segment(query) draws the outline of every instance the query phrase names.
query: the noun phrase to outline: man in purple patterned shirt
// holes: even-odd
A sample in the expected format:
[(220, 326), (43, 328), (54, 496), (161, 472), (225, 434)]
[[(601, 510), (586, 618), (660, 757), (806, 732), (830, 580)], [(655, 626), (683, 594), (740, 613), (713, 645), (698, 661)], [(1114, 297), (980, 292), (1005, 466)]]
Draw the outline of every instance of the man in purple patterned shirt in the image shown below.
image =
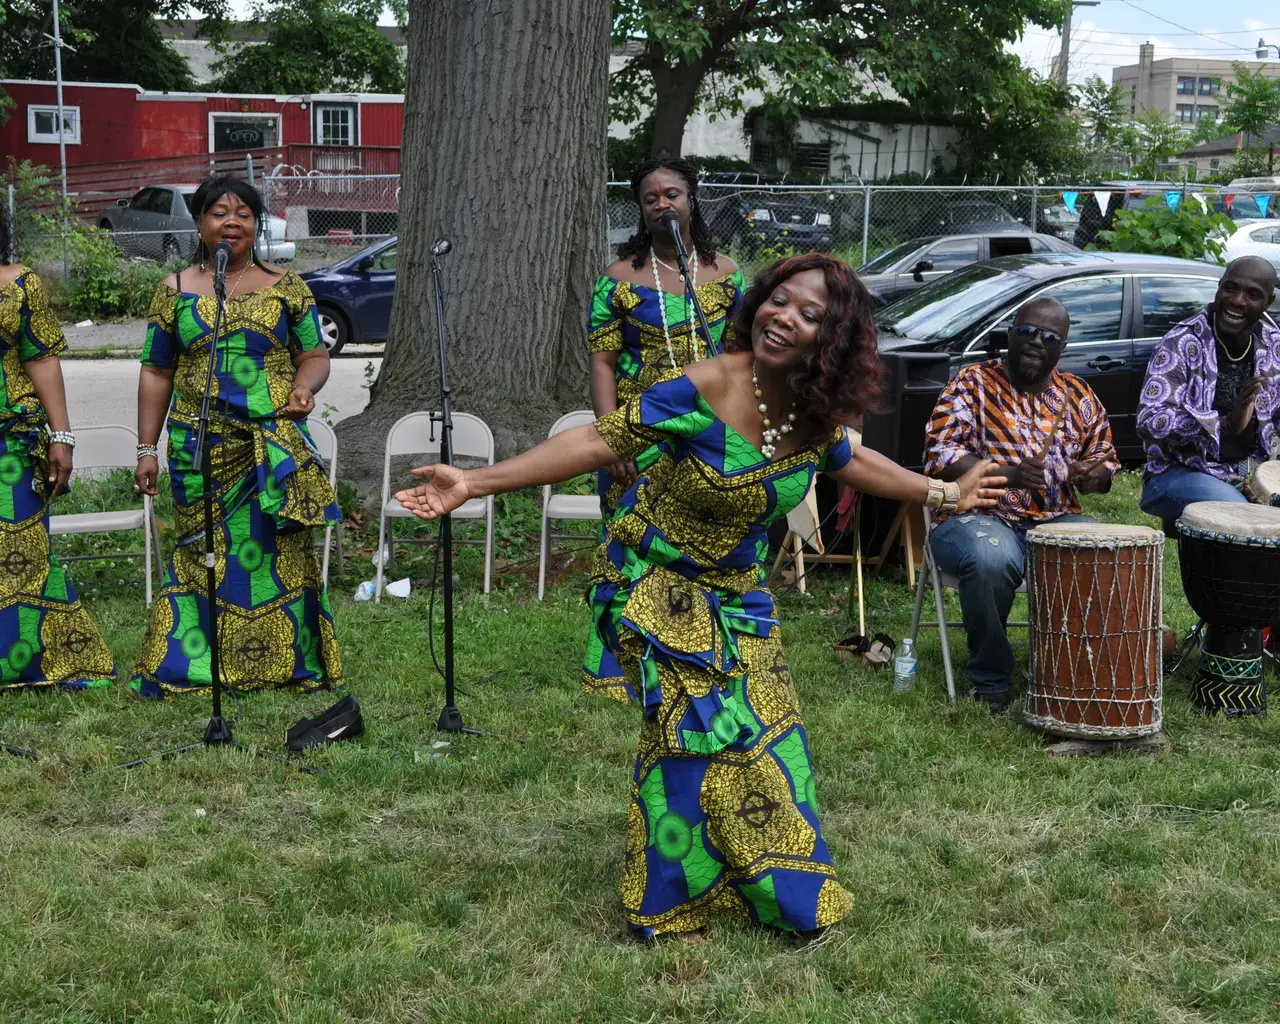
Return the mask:
[(1188, 504), (1201, 501), (1246, 501), (1241, 489), (1253, 466), (1280, 453), (1280, 332), (1262, 317), (1275, 298), (1276, 270), (1269, 262), (1251, 255), (1232, 262), (1221, 279), (1213, 304), (1167, 333), (1151, 357), (1137, 415), (1137, 429), (1147, 455), (1141, 509), (1171, 527)]

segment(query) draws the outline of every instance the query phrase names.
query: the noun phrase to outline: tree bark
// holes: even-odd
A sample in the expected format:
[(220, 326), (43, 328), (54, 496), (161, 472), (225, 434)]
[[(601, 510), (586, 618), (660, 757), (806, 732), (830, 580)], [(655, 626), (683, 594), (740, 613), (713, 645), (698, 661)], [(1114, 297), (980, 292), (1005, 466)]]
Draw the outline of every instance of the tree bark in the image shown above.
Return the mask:
[(657, 158), (673, 158), (681, 156), (684, 129), (696, 103), (699, 87), (710, 66), (703, 62), (683, 63), (671, 66), (658, 54), (648, 63), (654, 87), (654, 125), (650, 156)]
[(386, 432), (396, 419), (411, 411), (440, 409), (440, 386), (429, 248), (439, 236), (452, 241), (452, 252), (443, 258), (447, 354), (455, 410), (479, 415), (493, 430), (500, 458), (539, 442), (558, 415), (589, 406), (585, 326), (592, 282), (606, 255), (605, 183), (610, 5), (596, 0), (411, 0), (399, 214), (398, 278), (384, 360), (365, 412), (337, 425), (343, 451), (343, 475), (367, 482), (380, 477)]

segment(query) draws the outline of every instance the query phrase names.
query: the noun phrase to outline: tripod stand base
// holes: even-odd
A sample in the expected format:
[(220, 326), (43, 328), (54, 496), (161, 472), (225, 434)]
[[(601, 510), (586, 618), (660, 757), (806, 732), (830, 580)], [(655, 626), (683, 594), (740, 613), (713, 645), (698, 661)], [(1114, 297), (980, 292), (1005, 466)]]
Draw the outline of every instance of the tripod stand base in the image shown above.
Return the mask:
[(465, 726), (460, 712), (455, 706), (446, 705), (442, 711), (437, 723), (437, 730), (441, 732), (479, 736), (488, 734), (480, 730)]
[[(230, 725), (222, 716), (215, 715), (209, 720), (201, 742), (190, 744), (153, 754), (146, 757), (117, 765), (121, 768), (132, 768), (158, 760), (165, 760), (191, 751), (208, 749), (214, 747), (227, 747), (248, 753), (260, 758), (278, 761), (287, 764), (295, 764), (290, 758), (239, 743), (234, 740)], [(322, 770), (308, 765), (295, 765), (302, 773), (317, 774)]]
[(203, 744), (207, 746), (222, 745), (231, 745), (241, 749), (247, 749), (234, 742), (230, 726), (223, 717), (214, 715), (208, 722), (203, 739)]

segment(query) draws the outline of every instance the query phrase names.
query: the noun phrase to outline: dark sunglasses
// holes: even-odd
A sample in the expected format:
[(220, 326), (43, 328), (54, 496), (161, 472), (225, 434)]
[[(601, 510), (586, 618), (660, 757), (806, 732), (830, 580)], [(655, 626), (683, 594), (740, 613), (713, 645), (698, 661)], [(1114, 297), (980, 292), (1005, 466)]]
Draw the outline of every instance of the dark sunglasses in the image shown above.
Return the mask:
[(1063, 336), (1053, 331), (1045, 329), (1029, 323), (1019, 323), (1013, 327), (1013, 333), (1022, 338), (1030, 339), (1039, 334), (1044, 345), (1050, 347), (1060, 346), (1064, 341)]

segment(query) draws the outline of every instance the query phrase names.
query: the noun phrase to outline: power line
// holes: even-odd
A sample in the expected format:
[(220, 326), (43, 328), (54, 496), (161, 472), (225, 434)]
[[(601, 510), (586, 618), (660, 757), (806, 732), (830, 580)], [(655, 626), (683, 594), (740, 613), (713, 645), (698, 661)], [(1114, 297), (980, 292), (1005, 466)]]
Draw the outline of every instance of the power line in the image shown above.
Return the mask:
[(1230, 42), (1206, 33), (1198, 32), (1176, 22), (1170, 20), (1152, 12), (1139, 7), (1130, 0), (1121, 0), (1124, 4), (1141, 13), (1193, 35), (1230, 46)]

